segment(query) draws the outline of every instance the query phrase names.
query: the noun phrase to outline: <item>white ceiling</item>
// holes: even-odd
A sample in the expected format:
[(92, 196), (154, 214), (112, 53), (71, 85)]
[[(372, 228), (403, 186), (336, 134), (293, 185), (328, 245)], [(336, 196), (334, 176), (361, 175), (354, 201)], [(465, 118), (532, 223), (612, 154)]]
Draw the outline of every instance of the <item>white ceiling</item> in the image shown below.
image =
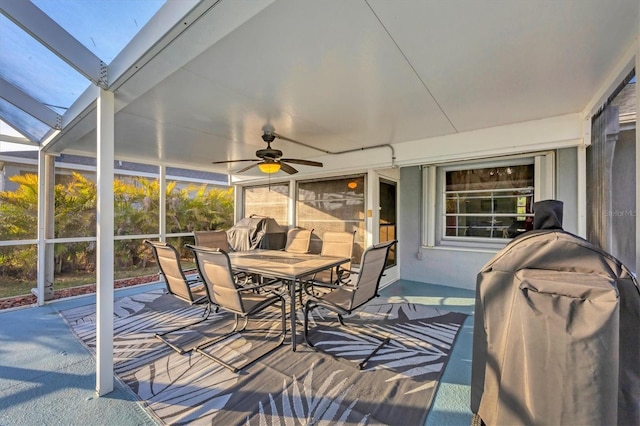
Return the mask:
[[(183, 166), (226, 173), (242, 168), (247, 163), (213, 166), (210, 162), (253, 157), (256, 150), (266, 147), (261, 138), (263, 126), (271, 126), (277, 133), (325, 151), (334, 152), (385, 144), (393, 144), (583, 111), (638, 35), (639, 0), (552, 0), (466, 1), (416, 0), (320, 1), (280, 0), (250, 3), (224, 0), (201, 17), (116, 90), (116, 156), (123, 159)], [(51, 144), (51, 151), (95, 152), (95, 114), (89, 114)], [(272, 147), (284, 150), (284, 156), (314, 160), (324, 153), (277, 138)], [(309, 167), (295, 166), (304, 173)]]

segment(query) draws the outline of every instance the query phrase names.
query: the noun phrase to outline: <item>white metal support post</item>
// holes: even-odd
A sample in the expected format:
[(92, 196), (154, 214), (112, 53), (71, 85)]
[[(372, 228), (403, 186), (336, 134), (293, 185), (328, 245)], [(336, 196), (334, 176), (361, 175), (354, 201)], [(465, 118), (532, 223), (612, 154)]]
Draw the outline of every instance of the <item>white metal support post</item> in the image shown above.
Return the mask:
[(290, 179), (289, 182), (288, 212), (288, 220), (287, 229), (290, 229), (295, 226), (298, 226), (297, 220), (296, 201), (297, 183), (295, 179)]
[(54, 267), (54, 245), (46, 242), (54, 237), (54, 192), (53, 187), (55, 179), (55, 157), (51, 155), (47, 155), (43, 151), (39, 151), (38, 160), (38, 245), (37, 268), (37, 288), (31, 291), (37, 296), (37, 305), (42, 306), (44, 302), (53, 298)]
[(159, 229), (160, 241), (166, 242), (166, 208), (167, 202), (166, 191), (167, 187), (166, 176), (166, 166), (162, 165), (159, 168)]
[(243, 186), (234, 185), (234, 223), (237, 223), (246, 213), (244, 210), (243, 196), (244, 188)]
[(366, 195), (365, 204), (366, 208), (365, 217), (365, 229), (366, 233), (365, 240), (365, 248), (370, 246), (379, 242), (379, 222), (380, 212), (379, 189), (379, 177), (376, 171), (372, 170), (368, 170), (366, 178)]
[(577, 227), (578, 235), (586, 239), (587, 235), (587, 203), (586, 198), (587, 153), (587, 148), (591, 143), (591, 118), (584, 120), (583, 133), (583, 141), (577, 148)]
[(114, 94), (103, 89), (98, 89), (99, 93), (97, 100), (97, 256), (96, 272), (97, 284), (97, 297), (96, 301), (97, 311), (96, 334), (97, 338), (96, 347), (97, 364), (96, 381), (96, 392), (99, 397), (113, 391), (114, 382), (113, 369), (113, 344), (114, 258), (114, 195), (113, 191), (114, 161)]
[(577, 147), (577, 210), (578, 214), (577, 221), (577, 227), (578, 235), (584, 238), (587, 236), (587, 224), (586, 211), (587, 207), (586, 198), (586, 173), (587, 165), (586, 154), (587, 146), (582, 144)]
[[(640, 92), (640, 84), (636, 83), (635, 85), (636, 95), (636, 117), (635, 162), (635, 181), (636, 185), (635, 198), (635, 228), (636, 232), (635, 263), (635, 271), (637, 275), (640, 275), (640, 196), (640, 132), (638, 129), (638, 108)], [(640, 45), (635, 57), (636, 80), (639, 70), (640, 72)], [(638, 18), (638, 35), (640, 38), (640, 15)]]

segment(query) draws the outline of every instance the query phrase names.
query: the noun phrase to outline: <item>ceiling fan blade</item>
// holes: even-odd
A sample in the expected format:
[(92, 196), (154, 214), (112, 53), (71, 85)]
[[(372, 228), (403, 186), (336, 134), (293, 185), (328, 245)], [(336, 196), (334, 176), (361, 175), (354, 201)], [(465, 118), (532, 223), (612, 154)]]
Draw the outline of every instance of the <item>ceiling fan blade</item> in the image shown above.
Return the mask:
[(260, 160), (252, 159), (242, 159), (238, 160), (233, 160), (219, 161), (215, 161), (211, 163), (213, 164), (224, 164), (238, 162), (254, 161), (258, 161)]
[(279, 163), (282, 171), (283, 171), (289, 174), (294, 174), (298, 172), (296, 169), (289, 165), (281, 161)]
[(251, 169), (258, 166), (258, 165), (262, 163), (260, 162), (253, 164), (243, 168), (244, 169), (239, 170), (236, 172), (234, 173), (242, 173)]
[(290, 163), (304, 165), (318, 167), (323, 167), (323, 163), (314, 161), (299, 159), (290, 159), (286, 158), (288, 159), (281, 159), (281, 161), (285, 161)]

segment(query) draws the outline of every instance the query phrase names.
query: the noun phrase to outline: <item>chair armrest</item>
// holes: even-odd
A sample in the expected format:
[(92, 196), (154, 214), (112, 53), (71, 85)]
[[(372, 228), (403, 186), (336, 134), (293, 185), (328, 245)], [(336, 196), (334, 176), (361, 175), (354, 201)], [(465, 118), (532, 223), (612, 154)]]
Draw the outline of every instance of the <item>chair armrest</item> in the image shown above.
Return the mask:
[(353, 288), (346, 287), (346, 289), (344, 285), (331, 284), (325, 283), (317, 283), (312, 281), (308, 281), (303, 283), (303, 291), (309, 296), (316, 296), (308, 290), (312, 287), (317, 287), (334, 289), (353, 290)]
[(343, 268), (342, 267), (338, 267), (337, 272), (337, 278), (335, 282), (340, 282), (338, 283), (346, 284), (348, 283), (352, 273), (356, 274), (352, 270)]
[(245, 272), (240, 271), (238, 272), (233, 272), (233, 276), (235, 280), (236, 284), (237, 284), (243, 288), (246, 288), (247, 284), (251, 279), (252, 281), (252, 276), (249, 274)]

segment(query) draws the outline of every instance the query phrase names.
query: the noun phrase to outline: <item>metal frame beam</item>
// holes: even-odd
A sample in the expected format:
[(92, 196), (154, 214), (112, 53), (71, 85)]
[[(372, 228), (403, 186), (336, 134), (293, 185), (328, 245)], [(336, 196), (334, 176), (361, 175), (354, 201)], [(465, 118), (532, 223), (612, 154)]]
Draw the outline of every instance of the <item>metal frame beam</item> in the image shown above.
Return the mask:
[(0, 133), (0, 138), (3, 142), (7, 142), (32, 146), (37, 144), (27, 138), (4, 134)]
[(0, 12), (33, 37), (93, 83), (101, 87), (106, 88), (108, 84), (107, 77), (107, 65), (57, 23), (30, 1), (0, 0)]
[(0, 77), (0, 97), (1, 97), (18, 108), (40, 121), (55, 129), (61, 129), (62, 117), (54, 111), (36, 99), (27, 94), (7, 81)]
[(30, 132), (25, 129), (17, 123), (13, 121), (8, 117), (3, 116), (1, 119), (10, 126), (17, 131), (23, 135), (31, 141), (39, 145), (40, 139), (38, 138)]

